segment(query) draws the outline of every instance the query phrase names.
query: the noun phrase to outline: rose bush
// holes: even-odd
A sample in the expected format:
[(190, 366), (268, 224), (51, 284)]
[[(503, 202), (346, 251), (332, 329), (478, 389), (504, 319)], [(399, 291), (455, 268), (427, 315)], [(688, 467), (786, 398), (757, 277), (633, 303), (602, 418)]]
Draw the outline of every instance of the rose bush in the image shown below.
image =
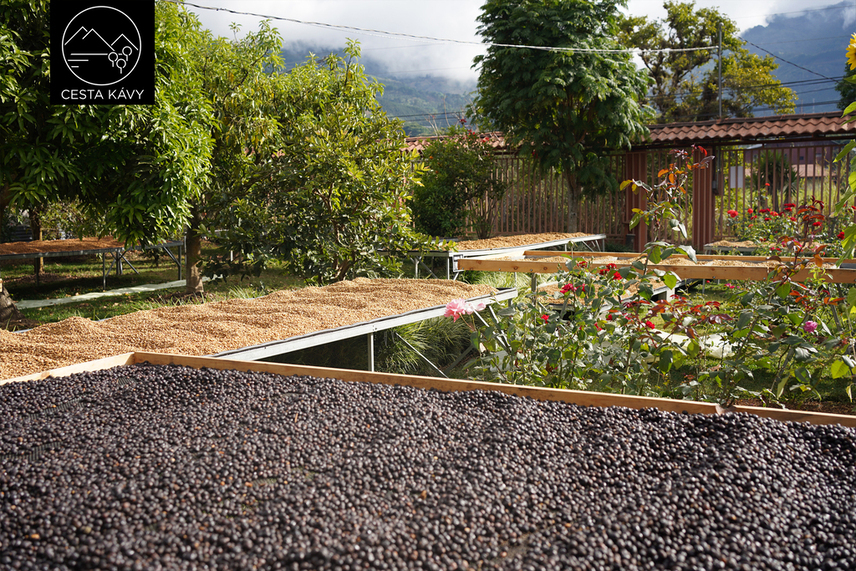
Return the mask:
[[(741, 397), (750, 395), (777, 402), (798, 400), (810, 395), (819, 396), (821, 378), (845, 383), (849, 395), (856, 358), (852, 320), (856, 317), (856, 289), (826, 282), (821, 257), (826, 248), (809, 246), (822, 219), (820, 203), (807, 206), (785, 205), (787, 223), (778, 228), (791, 234), (777, 236), (779, 266), (762, 282), (743, 282), (728, 302), (704, 301), (695, 303), (678, 295), (669, 300), (654, 300), (657, 287), (675, 288), (677, 276), (649, 267), (679, 252), (695, 260), (692, 248), (660, 242), (646, 244), (645, 255), (628, 267), (593, 266), (582, 257), (569, 257), (565, 270), (556, 273), (557, 292), (535, 291), (497, 314), (497, 321), (473, 332), (473, 342), (482, 352), (470, 371), (485, 380), (553, 387), (715, 400), (729, 406)], [(659, 173), (663, 181), (652, 187), (636, 180), (624, 183), (647, 194), (647, 209), (634, 211), (633, 226), (644, 220), (650, 226), (665, 225), (677, 234), (687, 235), (680, 217), (684, 183), (693, 170), (707, 168), (709, 157), (693, 164), (687, 152), (675, 151), (675, 162)], [(755, 377), (762, 370), (771, 380), (768, 386), (759, 389)], [(805, 282), (795, 282), (795, 275), (804, 270), (812, 271), (812, 278)], [(673, 371), (683, 367), (683, 380), (673, 380)], [(751, 380), (755, 386), (751, 392), (742, 386)]]

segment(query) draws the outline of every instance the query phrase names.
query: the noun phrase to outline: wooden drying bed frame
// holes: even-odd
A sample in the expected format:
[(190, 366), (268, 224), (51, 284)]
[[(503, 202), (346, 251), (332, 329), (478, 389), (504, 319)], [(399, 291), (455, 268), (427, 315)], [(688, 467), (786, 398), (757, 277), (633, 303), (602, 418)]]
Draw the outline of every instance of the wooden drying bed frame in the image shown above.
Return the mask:
[(414, 262), (415, 270), (415, 278), (419, 278), (419, 267), (425, 269), (431, 277), (437, 278), (433, 271), (424, 263), (424, 258), (439, 258), (445, 260), (446, 279), (457, 279), (463, 268), (459, 265), (459, 261), (489, 255), (494, 256), (500, 255), (505, 256), (522, 255), (525, 251), (550, 248), (562, 246), (566, 252), (570, 244), (580, 244), (585, 246), (588, 250), (593, 251), (587, 244), (591, 241), (601, 251), (605, 245), (606, 234), (592, 234), (523, 245), (492, 248), (488, 249), (466, 250), (457, 251), (449, 250), (436, 250), (421, 252), (410, 252), (409, 254)]
[[(743, 262), (751, 265), (739, 266), (714, 266), (669, 264), (667, 260), (660, 264), (650, 264), (648, 268), (674, 272), (683, 280), (700, 279), (718, 279), (732, 281), (765, 281), (770, 273), (770, 269), (756, 264), (767, 261), (767, 256), (725, 256), (697, 255), (698, 261), (728, 261)], [(458, 268), (466, 270), (535, 273), (554, 273), (566, 269), (563, 263), (539, 261), (538, 257), (555, 257), (565, 254), (557, 252), (524, 251), (525, 259), (515, 260), (490, 259), (486, 257), (458, 260)], [(845, 264), (855, 266), (848, 268), (843, 267), (824, 269), (824, 280), (833, 283), (856, 284), (856, 260), (846, 260)], [(617, 258), (619, 261), (610, 261), (620, 268), (630, 266), (633, 260), (642, 255), (638, 253), (619, 253), (587, 252), (583, 254), (567, 257), (593, 260), (596, 265), (598, 258)], [(792, 277), (793, 281), (804, 282), (812, 276), (809, 270), (802, 270)], [(824, 258), (824, 263), (836, 263), (838, 259)], [(670, 258), (679, 258), (688, 259), (685, 255), (674, 255)]]
[(304, 375), (325, 378), (333, 378), (351, 382), (367, 382), (406, 386), (450, 392), (476, 390), (493, 391), (540, 400), (565, 402), (582, 406), (610, 407), (617, 406), (635, 409), (655, 408), (663, 411), (679, 413), (723, 414), (728, 412), (747, 413), (783, 421), (793, 421), (814, 424), (839, 424), (843, 426), (856, 427), (856, 416), (744, 406), (738, 406), (725, 410), (717, 404), (683, 400), (546, 388), (409, 375), (405, 375), (296, 365), (142, 352), (132, 352), (25, 376), (0, 381), (0, 385), (12, 382), (23, 382), (101, 370), (118, 366), (145, 363), (156, 365), (174, 365), (222, 370), (254, 371), (288, 375)]

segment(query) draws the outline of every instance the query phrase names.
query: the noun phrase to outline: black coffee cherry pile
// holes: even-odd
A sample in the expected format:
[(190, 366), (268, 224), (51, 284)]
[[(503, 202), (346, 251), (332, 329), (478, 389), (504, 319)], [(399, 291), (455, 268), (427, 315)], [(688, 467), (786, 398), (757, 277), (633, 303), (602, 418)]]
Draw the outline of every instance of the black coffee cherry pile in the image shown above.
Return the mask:
[(403, 387), (170, 366), (137, 365), (49, 380), (0, 386), (0, 569), (290, 569), (305, 570), (406, 569), (753, 570), (856, 569), (856, 430), (840, 427), (784, 423), (743, 414), (704, 416), (613, 408), (588, 408), (482, 392), (445, 393)]

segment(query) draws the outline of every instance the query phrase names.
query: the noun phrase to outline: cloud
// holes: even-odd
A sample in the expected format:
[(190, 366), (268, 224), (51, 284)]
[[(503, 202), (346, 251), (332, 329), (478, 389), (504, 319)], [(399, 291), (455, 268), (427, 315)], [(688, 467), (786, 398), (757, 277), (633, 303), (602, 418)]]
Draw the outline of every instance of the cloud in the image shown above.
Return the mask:
[[(390, 70), (402, 74), (428, 74), (441, 75), (459, 80), (474, 80), (477, 74), (471, 68), (475, 56), (484, 51), (480, 46), (438, 42), (410, 36), (424, 36), (468, 42), (481, 42), (475, 31), (482, 0), (441, 0), (425, 1), (397, 0), (307, 0), (286, 2), (253, 0), (193, 0), (197, 4), (305, 22), (301, 23), (276, 19), (271, 22), (279, 29), (285, 44), (297, 44), (338, 49), (344, 46), (348, 38), (360, 41), (364, 57), (379, 60)], [(218, 35), (232, 37), (228, 26), (233, 22), (239, 23), (244, 31), (257, 29), (261, 17), (240, 15), (233, 12), (205, 10), (188, 6), (200, 19), (204, 26)], [(380, 32), (396, 32), (402, 36), (390, 36)], [(332, 25), (361, 29), (336, 29)]]
[[(359, 40), (365, 58), (377, 60), (397, 76), (420, 75), (438, 75), (459, 81), (475, 81), (478, 72), (472, 69), (473, 58), (485, 50), (481, 46), (437, 42), (415, 37), (391, 37), (379, 32), (387, 32), (479, 43), (477, 18), (484, 0), (292, 0), (288, 2), (269, 0), (190, 0), (194, 3), (224, 9), (219, 11), (187, 7), (199, 16), (204, 25), (218, 35), (231, 37), (230, 23), (239, 23), (244, 31), (257, 29), (261, 17), (242, 15), (234, 12), (247, 12), (275, 18), (272, 23), (279, 29), (285, 44), (298, 44), (340, 50), (348, 38)], [(776, 0), (771, 3), (758, 2), (748, 3), (744, 0), (695, 0), (695, 8), (715, 7), (735, 21), (740, 31), (766, 24), (772, 14), (783, 13), (788, 17), (795, 16), (807, 6), (805, 0)], [(664, 18), (663, 0), (629, 0), (625, 13), (659, 19)], [(338, 29), (321, 24), (346, 26), (360, 29)], [(849, 12), (856, 19), (856, 7)], [(304, 23), (283, 20), (300, 20)]]

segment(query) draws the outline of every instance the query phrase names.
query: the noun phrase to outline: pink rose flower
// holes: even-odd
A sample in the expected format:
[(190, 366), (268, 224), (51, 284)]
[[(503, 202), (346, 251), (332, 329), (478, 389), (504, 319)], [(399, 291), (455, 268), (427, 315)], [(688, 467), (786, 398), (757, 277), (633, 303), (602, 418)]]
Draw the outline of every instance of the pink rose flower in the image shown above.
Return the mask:
[(819, 325), (815, 322), (810, 320), (808, 321), (807, 321), (803, 324), (803, 328), (806, 333), (811, 333), (815, 331)]
[(446, 317), (452, 317), (455, 322), (460, 316), (472, 314), (475, 311), (480, 311), (486, 307), (484, 302), (471, 303), (466, 301), (465, 299), (459, 298), (460, 299), (455, 299), (447, 303), (444, 315)]

